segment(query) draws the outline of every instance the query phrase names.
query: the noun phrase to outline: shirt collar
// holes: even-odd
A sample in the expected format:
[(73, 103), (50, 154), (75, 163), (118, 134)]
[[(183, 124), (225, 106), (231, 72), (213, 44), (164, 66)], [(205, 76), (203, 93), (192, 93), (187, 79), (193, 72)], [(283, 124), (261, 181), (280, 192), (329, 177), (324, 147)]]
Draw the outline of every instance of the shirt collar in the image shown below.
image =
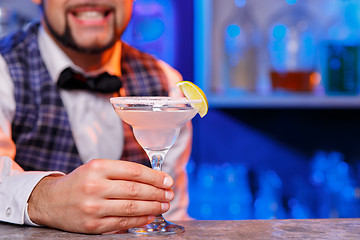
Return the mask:
[(110, 74), (114, 75), (121, 76), (121, 67), (120, 69), (121, 61), (121, 41), (117, 41), (114, 53), (111, 58), (109, 62), (101, 69), (94, 71), (85, 73), (85, 71), (79, 67), (74, 64), (73, 62), (61, 49), (44, 29), (42, 26), (39, 26), (38, 39), (40, 53), (51, 78), (52, 78), (56, 83), (61, 72), (66, 68), (71, 67), (74, 69), (87, 75), (96, 75), (106, 71)]

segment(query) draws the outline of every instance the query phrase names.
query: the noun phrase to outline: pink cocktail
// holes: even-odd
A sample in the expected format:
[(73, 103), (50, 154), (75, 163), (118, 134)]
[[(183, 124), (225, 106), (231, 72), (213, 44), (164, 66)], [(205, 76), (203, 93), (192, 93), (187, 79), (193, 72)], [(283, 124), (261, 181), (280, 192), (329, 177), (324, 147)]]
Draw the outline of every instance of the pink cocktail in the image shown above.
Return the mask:
[[(153, 169), (160, 170), (166, 154), (173, 144), (180, 131), (181, 127), (193, 118), (197, 114), (197, 110), (192, 107), (192, 104), (199, 103), (200, 100), (189, 100), (185, 98), (157, 97), (118, 97), (110, 99), (118, 116), (125, 122), (132, 126), (135, 138), (145, 151), (149, 157)], [(153, 222), (143, 227), (130, 229), (129, 232), (137, 234), (153, 235), (162, 234), (173, 234), (185, 231), (183, 227), (166, 221), (162, 215), (158, 215)]]

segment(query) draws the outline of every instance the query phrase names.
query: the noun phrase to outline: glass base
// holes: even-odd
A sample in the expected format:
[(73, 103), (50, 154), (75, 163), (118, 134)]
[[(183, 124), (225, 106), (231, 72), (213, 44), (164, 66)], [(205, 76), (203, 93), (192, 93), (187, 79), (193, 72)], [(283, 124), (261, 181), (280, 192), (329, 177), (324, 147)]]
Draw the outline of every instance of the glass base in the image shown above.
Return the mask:
[(142, 227), (129, 229), (128, 232), (135, 234), (146, 235), (168, 235), (172, 234), (181, 233), (185, 231), (184, 227), (181, 226), (167, 221), (161, 215), (157, 216), (156, 216), (155, 220), (147, 225)]

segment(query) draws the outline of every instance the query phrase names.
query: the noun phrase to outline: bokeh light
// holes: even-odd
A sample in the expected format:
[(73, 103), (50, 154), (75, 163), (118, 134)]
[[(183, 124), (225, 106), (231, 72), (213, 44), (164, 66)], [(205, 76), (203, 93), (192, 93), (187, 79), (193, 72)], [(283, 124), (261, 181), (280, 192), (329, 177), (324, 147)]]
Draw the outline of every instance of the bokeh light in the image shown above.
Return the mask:
[(244, 7), (246, 5), (247, 1), (245, 0), (236, 0), (234, 1), (236, 6), (239, 7)]
[(234, 24), (232, 24), (228, 26), (226, 30), (228, 35), (228, 36), (233, 38), (239, 36), (241, 32), (241, 30), (239, 26)]
[(281, 40), (286, 36), (287, 30), (286, 26), (281, 24), (276, 25), (273, 29), (273, 37), (278, 40)]

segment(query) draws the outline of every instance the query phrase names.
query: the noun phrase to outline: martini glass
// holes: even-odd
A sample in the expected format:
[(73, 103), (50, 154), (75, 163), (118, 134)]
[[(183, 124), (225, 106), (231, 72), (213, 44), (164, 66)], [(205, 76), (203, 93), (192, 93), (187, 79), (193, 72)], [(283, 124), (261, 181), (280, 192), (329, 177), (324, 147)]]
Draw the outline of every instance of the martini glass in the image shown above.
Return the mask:
[[(162, 164), (166, 154), (173, 144), (179, 134), (181, 127), (193, 118), (197, 114), (197, 110), (191, 106), (202, 101), (200, 100), (189, 100), (185, 98), (157, 97), (117, 97), (110, 100), (118, 116), (125, 122), (132, 126), (133, 132), (136, 139), (148, 155), (153, 169), (161, 171)], [(172, 223), (165, 220), (162, 215), (157, 215), (152, 223), (142, 227), (129, 229), (129, 232), (136, 234), (151, 235), (162, 235), (179, 233), (184, 232), (184, 227)]]

